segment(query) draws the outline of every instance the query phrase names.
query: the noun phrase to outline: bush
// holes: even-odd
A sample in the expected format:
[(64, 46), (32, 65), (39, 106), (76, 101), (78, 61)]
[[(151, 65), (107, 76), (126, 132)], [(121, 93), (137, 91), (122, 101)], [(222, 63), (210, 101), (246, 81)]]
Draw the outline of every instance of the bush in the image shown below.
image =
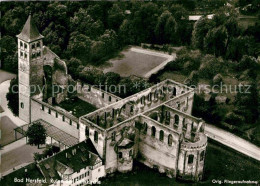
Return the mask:
[(213, 85), (219, 85), (223, 82), (223, 78), (221, 74), (218, 74), (214, 76), (213, 81)]
[(229, 124), (238, 126), (243, 124), (244, 122), (244, 117), (236, 114), (233, 112), (228, 113), (225, 117), (225, 122), (229, 123)]
[(207, 55), (202, 58), (202, 62), (200, 66), (199, 71), (200, 77), (204, 78), (208, 78), (211, 79), (218, 73), (222, 72), (222, 71), (225, 67), (223, 59), (221, 57), (217, 58), (215, 56), (211, 55)]

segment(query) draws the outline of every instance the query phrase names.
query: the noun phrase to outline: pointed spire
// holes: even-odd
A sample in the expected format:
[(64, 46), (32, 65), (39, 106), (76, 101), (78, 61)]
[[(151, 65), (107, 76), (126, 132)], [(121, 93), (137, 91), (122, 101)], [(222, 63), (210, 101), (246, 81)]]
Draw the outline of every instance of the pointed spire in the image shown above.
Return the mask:
[(31, 13), (30, 13), (28, 18), (22, 30), (22, 32), (18, 35), (17, 36), (18, 38), (27, 42), (30, 42), (35, 40), (42, 39), (43, 37), (39, 32), (35, 24), (31, 15)]

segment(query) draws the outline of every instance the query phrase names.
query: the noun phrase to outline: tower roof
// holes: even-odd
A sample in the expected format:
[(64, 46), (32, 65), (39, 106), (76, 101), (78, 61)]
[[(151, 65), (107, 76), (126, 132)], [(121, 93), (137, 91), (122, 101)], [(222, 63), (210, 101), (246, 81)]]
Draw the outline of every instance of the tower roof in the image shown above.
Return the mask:
[(35, 40), (42, 39), (43, 37), (39, 32), (35, 24), (31, 15), (30, 14), (20, 34), (16, 36), (18, 37), (18, 38), (23, 40), (27, 42), (30, 42)]

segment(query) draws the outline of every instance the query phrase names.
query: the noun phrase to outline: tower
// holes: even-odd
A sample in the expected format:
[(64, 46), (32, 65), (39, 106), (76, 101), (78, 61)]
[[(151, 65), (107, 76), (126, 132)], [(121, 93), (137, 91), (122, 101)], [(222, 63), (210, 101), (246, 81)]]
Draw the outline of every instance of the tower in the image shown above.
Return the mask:
[(35, 24), (31, 15), (30, 14), (20, 34), (17, 35), (18, 41), (18, 61), (19, 93), (19, 117), (23, 120), (29, 123), (31, 116), (31, 96), (39, 94), (42, 86), (43, 72), (43, 62), (42, 58), (43, 52), (42, 53), (43, 45), (42, 41), (43, 37), (39, 32)]

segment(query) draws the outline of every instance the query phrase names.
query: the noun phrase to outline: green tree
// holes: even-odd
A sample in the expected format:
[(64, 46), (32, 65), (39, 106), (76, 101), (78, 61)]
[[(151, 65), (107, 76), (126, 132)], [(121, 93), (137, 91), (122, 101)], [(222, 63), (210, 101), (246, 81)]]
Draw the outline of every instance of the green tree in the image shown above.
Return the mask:
[(192, 34), (192, 43), (193, 47), (203, 50), (204, 48), (204, 44), (203, 46), (205, 36), (207, 35), (208, 31), (212, 28), (212, 24), (210, 20), (209, 19), (205, 17), (201, 17), (194, 25), (194, 28)]
[(26, 135), (28, 138), (28, 143), (31, 145), (37, 145), (39, 149), (39, 145), (44, 144), (45, 144), (46, 136), (47, 136), (46, 131), (46, 130), (40, 122), (37, 122), (30, 124), (26, 133)]
[(7, 35), (7, 36), (2, 37), (0, 41), (0, 45), (1, 51), (0, 59), (2, 63), (2, 68), (8, 71), (10, 71), (16, 73), (18, 68), (18, 61), (17, 50), (17, 46), (15, 41), (13, 37)]
[(118, 6), (119, 5), (114, 3), (112, 7), (108, 10), (108, 19), (107, 17), (108, 24), (110, 28), (116, 31), (118, 30), (123, 21), (125, 16), (124, 11)]
[(19, 114), (19, 93), (18, 78), (15, 78), (11, 80), (10, 84), (9, 91), (6, 95), (6, 98), (8, 102), (8, 108), (12, 111), (15, 116), (18, 116)]
[(214, 28), (210, 30), (209, 31), (204, 39), (204, 49), (207, 53), (212, 54), (213, 54), (218, 57), (219, 56), (221, 56), (225, 54), (225, 49), (227, 44), (227, 40), (228, 36), (226, 28), (223, 26), (219, 26), (221, 27)]
[(68, 53), (69, 51), (70, 56), (73, 56), (78, 59), (84, 64), (86, 64), (89, 62), (90, 56), (90, 50), (91, 42), (90, 38), (85, 35), (81, 34), (80, 34), (77, 32), (73, 32), (71, 35), (69, 42), (68, 49)]

